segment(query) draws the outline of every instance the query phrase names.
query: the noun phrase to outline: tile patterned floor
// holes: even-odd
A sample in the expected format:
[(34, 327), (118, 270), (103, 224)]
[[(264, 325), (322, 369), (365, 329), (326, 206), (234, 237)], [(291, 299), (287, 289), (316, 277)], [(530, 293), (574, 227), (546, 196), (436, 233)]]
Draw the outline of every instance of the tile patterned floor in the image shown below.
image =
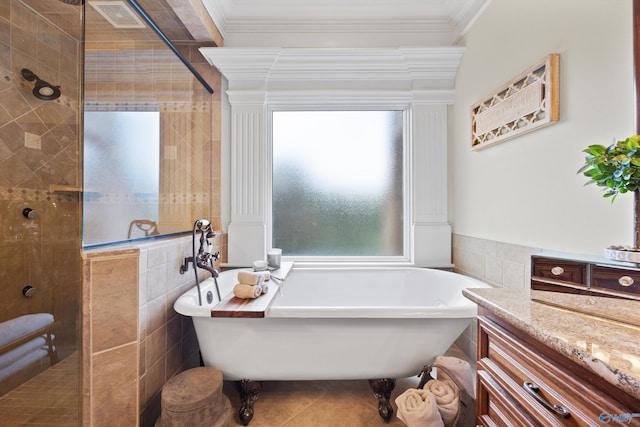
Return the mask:
[[(294, 381), (264, 382), (259, 398), (254, 407), (254, 417), (248, 426), (253, 427), (366, 427), (383, 426), (400, 427), (405, 425), (394, 415), (389, 423), (385, 423), (378, 413), (377, 402), (366, 380), (347, 381)], [(234, 383), (226, 382), (222, 391), (231, 399), (234, 415), (231, 426), (243, 426), (236, 415), (240, 404), (239, 396)], [(396, 411), (394, 399), (407, 388), (417, 386), (419, 377), (398, 380), (391, 397), (392, 405)]]
[[(378, 415), (377, 402), (366, 380), (331, 381), (274, 381), (264, 382), (259, 398), (254, 407), (255, 413), (249, 427), (401, 427), (405, 425), (396, 416), (395, 398), (407, 389), (417, 386), (419, 380), (417, 376), (398, 380), (390, 398), (395, 413), (388, 424)], [(79, 385), (77, 352), (0, 398), (0, 427), (77, 427), (79, 422), (78, 389)], [(225, 382), (223, 391), (231, 401), (234, 412), (230, 427), (243, 426), (236, 415), (240, 404), (238, 393), (233, 382)], [(466, 415), (460, 427), (473, 426), (473, 407)]]
[[(395, 413), (389, 423), (384, 422), (378, 413), (376, 400), (367, 381), (341, 381), (265, 382), (259, 398), (254, 407), (254, 417), (250, 423), (249, 427), (372, 427), (379, 426), (402, 427), (406, 425), (396, 417), (397, 408), (394, 401), (396, 397), (407, 389), (417, 386), (419, 378), (413, 377), (398, 380), (390, 399)], [(233, 417), (230, 427), (243, 426), (236, 415), (240, 404), (235, 384), (225, 382), (223, 392), (230, 398), (233, 409)], [(474, 407), (462, 414), (459, 423), (459, 427), (474, 426)]]
[(5, 427), (31, 426), (46, 427), (77, 427), (79, 420), (79, 404), (78, 400), (79, 392), (79, 383), (78, 354), (75, 353), (6, 394), (0, 397), (0, 426)]
[[(254, 406), (254, 415), (249, 427), (374, 427), (378, 426), (403, 427), (404, 423), (396, 417), (397, 408), (395, 402), (395, 398), (409, 388), (415, 388), (418, 384), (420, 379), (416, 376), (397, 380), (390, 399), (395, 413), (389, 423), (385, 423), (378, 413), (377, 402), (367, 380), (331, 381), (298, 381), (264, 382), (258, 400)], [(237, 414), (240, 404), (239, 395), (233, 382), (224, 382), (223, 392), (230, 398), (233, 409), (233, 418), (230, 425), (234, 427), (242, 426)], [(474, 426), (475, 407), (462, 411), (458, 427)], [(452, 346), (446, 355), (467, 359), (459, 348)]]

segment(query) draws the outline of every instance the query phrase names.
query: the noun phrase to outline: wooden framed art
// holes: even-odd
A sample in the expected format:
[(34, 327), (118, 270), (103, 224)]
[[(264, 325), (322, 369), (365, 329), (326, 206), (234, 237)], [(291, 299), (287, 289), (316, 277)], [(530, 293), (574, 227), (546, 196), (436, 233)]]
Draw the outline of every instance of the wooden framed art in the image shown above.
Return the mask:
[(559, 54), (550, 54), (510, 81), (480, 100), (471, 107), (471, 132), (472, 136), (471, 149), (478, 150), (559, 121)]

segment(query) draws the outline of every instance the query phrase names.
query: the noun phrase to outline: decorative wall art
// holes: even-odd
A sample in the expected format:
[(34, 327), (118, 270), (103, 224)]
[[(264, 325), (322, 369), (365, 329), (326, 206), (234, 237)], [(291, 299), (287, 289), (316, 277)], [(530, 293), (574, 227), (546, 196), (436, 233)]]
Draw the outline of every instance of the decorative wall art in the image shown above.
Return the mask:
[(553, 123), (559, 121), (559, 54), (550, 54), (512, 80), (483, 98), (471, 107), (472, 124), (472, 133), (471, 150), (478, 150)]

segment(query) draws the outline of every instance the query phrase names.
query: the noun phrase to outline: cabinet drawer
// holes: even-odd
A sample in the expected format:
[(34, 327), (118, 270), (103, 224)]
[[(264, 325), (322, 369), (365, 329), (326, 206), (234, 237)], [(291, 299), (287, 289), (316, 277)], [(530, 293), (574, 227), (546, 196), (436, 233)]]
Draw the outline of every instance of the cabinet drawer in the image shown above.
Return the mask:
[[(540, 343), (534, 347), (529, 343), (522, 341), (491, 321), (479, 318), (479, 368), (488, 373), (495, 382), (513, 399), (515, 407), (521, 407), (526, 413), (526, 417), (534, 419), (536, 424), (548, 426), (568, 426), (599, 425), (599, 416), (604, 412), (620, 414), (637, 412), (637, 408), (625, 408), (609, 391), (597, 388), (591, 381), (579, 376), (577, 366), (567, 370), (569, 361), (557, 354)], [(543, 405), (534, 395), (538, 396), (546, 402), (563, 408), (570, 413), (566, 418)], [(524, 382), (536, 384), (538, 388), (536, 393), (527, 391)], [(638, 419), (634, 419), (631, 425), (637, 425)]]
[(568, 282), (577, 285), (587, 286), (587, 263), (533, 256), (532, 259), (532, 277), (537, 278), (551, 279), (555, 281)]
[(477, 421), (478, 424), (484, 427), (503, 426), (535, 426), (533, 421), (524, 417), (521, 408), (517, 407), (509, 396), (496, 382), (487, 371), (483, 370), (481, 365), (479, 365), (477, 374), (478, 384), (478, 390), (477, 403), (481, 409)]
[(594, 292), (600, 290), (609, 290), (624, 294), (640, 296), (640, 271), (630, 269), (616, 268), (600, 265), (594, 265), (592, 268), (591, 287)]
[(573, 294), (588, 295), (589, 293), (587, 286), (581, 286), (570, 284), (560, 283), (553, 283), (542, 281), (536, 280), (532, 277), (531, 284), (531, 289), (535, 290), (566, 293)]

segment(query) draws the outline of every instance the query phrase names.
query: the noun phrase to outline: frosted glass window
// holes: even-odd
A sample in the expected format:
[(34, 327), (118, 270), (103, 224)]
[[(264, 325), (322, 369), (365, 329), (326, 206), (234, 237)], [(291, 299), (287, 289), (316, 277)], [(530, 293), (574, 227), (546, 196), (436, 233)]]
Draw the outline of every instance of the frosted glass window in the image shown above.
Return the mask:
[(403, 256), (403, 111), (275, 111), (273, 115), (272, 243), (288, 256)]
[(84, 180), (83, 203), (83, 242), (85, 246), (113, 242), (133, 238), (145, 237), (144, 230), (149, 230), (153, 234), (157, 234), (156, 227), (159, 217), (158, 205), (160, 181), (160, 112), (122, 111), (84, 111)]

